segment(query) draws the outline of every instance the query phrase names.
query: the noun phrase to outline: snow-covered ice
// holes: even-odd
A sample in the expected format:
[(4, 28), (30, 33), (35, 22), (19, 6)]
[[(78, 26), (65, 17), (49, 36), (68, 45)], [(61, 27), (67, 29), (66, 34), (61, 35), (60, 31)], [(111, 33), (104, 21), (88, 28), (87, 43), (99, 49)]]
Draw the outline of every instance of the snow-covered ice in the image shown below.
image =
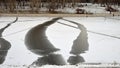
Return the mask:
[[(10, 42), (12, 46), (8, 53), (8, 54), (5, 61), (3, 65), (29, 65), (39, 57), (38, 55), (34, 54), (27, 50), (27, 49), (24, 43), (24, 38), (27, 31), (31, 28), (35, 26), (44, 22), (52, 19), (52, 17), (19, 17), (19, 19), (16, 23), (12, 24), (9, 28), (7, 28), (3, 34), (4, 38)], [(80, 56), (83, 56), (86, 62), (98, 62), (109, 63), (115, 61), (120, 63), (120, 43), (120, 39), (110, 37), (96, 34), (88, 32), (88, 34), (89, 50), (85, 53)], [(74, 21), (84, 25), (87, 29), (88, 30), (96, 32), (101, 33), (118, 37), (120, 37), (120, 17), (118, 16), (114, 17), (63, 17), (66, 19)], [(69, 52), (73, 43), (73, 39), (74, 41), (77, 37), (80, 31), (77, 29), (62, 25), (56, 22), (56, 23), (49, 27), (46, 33), (48, 37), (48, 38), (52, 43), (56, 47), (62, 49), (58, 52), (63, 55), (66, 60), (68, 59), (70, 55)], [(14, 20), (16, 18), (14, 17), (0, 17), (0, 28), (4, 27), (6, 24)], [(60, 22), (75, 26), (77, 25), (72, 24), (69, 22), (62, 20), (57, 20)]]

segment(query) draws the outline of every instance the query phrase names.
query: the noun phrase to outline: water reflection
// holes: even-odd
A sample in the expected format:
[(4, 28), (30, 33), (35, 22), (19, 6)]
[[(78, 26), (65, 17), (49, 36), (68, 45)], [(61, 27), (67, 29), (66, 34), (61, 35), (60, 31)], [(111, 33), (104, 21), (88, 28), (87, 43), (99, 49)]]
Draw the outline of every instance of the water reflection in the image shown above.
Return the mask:
[(2, 64), (4, 62), (7, 55), (8, 51), (11, 47), (11, 46), (10, 42), (9, 42), (3, 38), (2, 39), (2, 34), (6, 28), (8, 28), (10, 25), (11, 24), (7, 24), (6, 26), (0, 29), (0, 64)]
[(27, 34), (25, 38), (25, 43), (28, 49), (32, 52), (39, 55), (46, 55), (50, 53), (58, 51), (59, 49), (54, 47), (53, 43), (52, 45), (51, 43), (48, 39), (46, 35), (46, 30), (48, 27), (49, 26), (56, 22), (58, 19), (61, 19), (59, 18), (55, 18), (51, 20), (37, 26), (31, 29)]
[(61, 56), (63, 55), (57, 54), (50, 54), (39, 58), (31, 64), (33, 65), (40, 66), (48, 64), (51, 65), (65, 65), (67, 63), (63, 60), (65, 59)]
[(71, 54), (78, 55), (82, 53), (86, 53), (84, 52), (87, 51), (89, 46), (88, 41), (87, 32), (86, 28), (82, 25), (81, 24), (77, 24), (79, 29), (81, 30), (81, 31), (78, 37), (76, 37), (78, 38), (74, 40), (72, 48), (70, 52)]
[[(55, 23), (58, 20), (63, 18), (53, 18), (53, 19), (37, 26), (31, 29), (26, 35), (25, 39), (25, 43), (28, 49), (32, 52), (41, 56), (42, 56), (32, 63), (32, 65), (35, 65), (40, 66), (48, 64), (53, 65), (64, 65), (66, 64), (64, 59), (63, 58), (60, 54), (55, 54), (55, 52), (59, 50), (58, 48), (54, 47), (51, 43), (47, 38), (46, 33), (45, 33), (47, 28), (51, 25)], [(74, 40), (72, 48), (70, 52), (70, 54), (76, 55), (74, 56), (70, 56), (68, 60), (69, 63), (72, 64), (76, 64), (82, 62), (84, 62), (85, 61), (83, 57), (79, 55), (82, 53), (86, 53), (84, 52), (88, 50), (88, 43), (87, 32), (86, 28), (82, 25), (78, 23), (72, 21), (66, 20), (77, 25), (81, 32), (80, 33), (78, 37), (76, 37), (78, 38)]]
[[(85, 62), (84, 58), (82, 56), (78, 56), (83, 53), (84, 53), (88, 50), (89, 46), (88, 42), (88, 38), (87, 34), (88, 36), (87, 31), (85, 27), (85, 26), (82, 25), (82, 24), (72, 21), (64, 19), (62, 20), (64, 20), (77, 25), (78, 26), (78, 29), (80, 29), (80, 33), (78, 37), (73, 41), (73, 43), (70, 53), (71, 54), (76, 55), (74, 56), (70, 56), (68, 60), (69, 63), (72, 64), (77, 64), (81, 62)], [(64, 25), (72, 27), (77, 28), (77, 27), (71, 26), (72, 25), (62, 24)]]
[(59, 51), (57, 50), (61, 50), (55, 47), (54, 47), (53, 43), (52, 45), (51, 43), (48, 39), (45, 32), (46, 32), (46, 30), (48, 27), (49, 26), (56, 22), (58, 20), (62, 18), (53, 18), (53, 19), (37, 26), (31, 29), (26, 35), (25, 39), (25, 43), (28, 49), (32, 52), (41, 56), (44, 56), (40, 58), (39, 57), (37, 61), (36, 61), (32, 63), (38, 66), (45, 65), (45, 64), (60, 65), (65, 65), (66, 64), (63, 58), (60, 54), (54, 54), (54, 52)]
[(77, 63), (85, 62), (84, 58), (82, 56), (78, 56), (81, 54), (86, 52), (84, 51), (87, 51), (89, 46), (88, 41), (87, 32), (86, 28), (82, 25), (81, 24), (77, 24), (79, 29), (81, 30), (81, 31), (78, 37), (76, 37), (78, 38), (74, 40), (72, 48), (70, 52), (70, 54), (77, 55), (75, 56), (71, 56), (69, 57), (68, 62), (71, 64), (79, 64)]
[(76, 55), (74, 56), (70, 56), (68, 60), (66, 61), (68, 62), (72, 65), (79, 64), (77, 63), (85, 62), (84, 58), (82, 56)]
[(5, 30), (6, 29), (11, 26), (11, 24), (15, 23), (18, 19), (18, 17), (16, 17), (16, 20), (10, 23), (9, 23), (4, 27), (0, 29), (0, 64), (1, 64), (5, 61), (8, 51), (11, 47), (11, 46), (10, 42), (4, 39), (2, 35), (2, 34)]

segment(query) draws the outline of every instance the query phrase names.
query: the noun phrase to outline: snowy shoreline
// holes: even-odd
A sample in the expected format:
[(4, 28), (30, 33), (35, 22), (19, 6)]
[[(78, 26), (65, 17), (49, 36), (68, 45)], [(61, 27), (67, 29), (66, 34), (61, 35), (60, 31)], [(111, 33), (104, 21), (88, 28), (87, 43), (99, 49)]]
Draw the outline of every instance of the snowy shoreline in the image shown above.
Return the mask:
[(53, 65), (47, 65), (39, 66), (35, 66), (21, 65), (0, 65), (0, 67), (11, 68), (11, 67), (14, 68), (119, 68), (120, 66), (120, 64), (109, 63), (105, 64), (107, 63), (103, 64), (105, 63), (97, 64), (87, 64), (81, 63), (83, 64), (73, 65), (65, 65), (61, 66)]
[(109, 13), (101, 13), (87, 14), (0, 14), (0, 16), (5, 17), (13, 17), (17, 16), (22, 17), (30, 17), (28, 16), (33, 17), (105, 17), (116, 16), (120, 16), (120, 12), (112, 12), (111, 14)]

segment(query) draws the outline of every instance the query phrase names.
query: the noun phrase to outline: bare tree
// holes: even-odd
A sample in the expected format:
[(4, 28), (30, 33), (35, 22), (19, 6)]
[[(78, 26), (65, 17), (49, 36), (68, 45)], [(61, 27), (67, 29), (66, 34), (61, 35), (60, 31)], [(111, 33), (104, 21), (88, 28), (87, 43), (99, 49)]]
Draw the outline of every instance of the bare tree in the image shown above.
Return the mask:
[(34, 12), (39, 12), (41, 5), (41, 0), (30, 0), (30, 4), (31, 10), (32, 12), (36, 11)]
[(14, 10), (16, 6), (16, 0), (7, 0), (7, 4), (10, 10), (8, 11), (13, 12), (14, 12)]

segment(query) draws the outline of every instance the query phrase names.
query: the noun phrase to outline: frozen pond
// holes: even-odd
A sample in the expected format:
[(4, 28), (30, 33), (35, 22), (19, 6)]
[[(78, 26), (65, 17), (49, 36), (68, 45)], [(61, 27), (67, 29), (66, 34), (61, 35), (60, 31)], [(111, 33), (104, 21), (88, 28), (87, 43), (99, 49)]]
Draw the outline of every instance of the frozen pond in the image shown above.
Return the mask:
[[(85, 62), (102, 62), (104, 63), (111, 62), (115, 61), (120, 63), (120, 44), (119, 40), (120, 42), (119, 36), (120, 38), (120, 17), (64, 17), (64, 19), (65, 19), (77, 22), (83, 25), (88, 29), (86, 30), (93, 31), (99, 33), (105, 34), (118, 37), (119, 38), (115, 38), (111, 37), (88, 32), (88, 36), (89, 50), (82, 54), (80, 55), (85, 58)], [(28, 31), (33, 27), (39, 24), (41, 24), (47, 21), (52, 19), (52, 17), (19, 17), (18, 21), (5, 30), (3, 34), (4, 38), (10, 42), (12, 46), (7, 55), (4, 65), (29, 65), (36, 60), (39, 56), (35, 54), (34, 54), (27, 49), (24, 43), (25, 36)], [(71, 55), (69, 53), (70, 51), (74, 40), (76, 39), (80, 32), (80, 30), (66, 26), (60, 24), (56, 22), (56, 23), (52, 25), (47, 29), (46, 33), (48, 38), (54, 46), (62, 50), (58, 51), (58, 53), (62, 55), (66, 61)], [(8, 23), (16, 19), (14, 18), (16, 17), (0, 17), (0, 28), (4, 27)], [(73, 26), (77, 26), (75, 25), (63, 20), (57, 20), (60, 22), (68, 24)]]

